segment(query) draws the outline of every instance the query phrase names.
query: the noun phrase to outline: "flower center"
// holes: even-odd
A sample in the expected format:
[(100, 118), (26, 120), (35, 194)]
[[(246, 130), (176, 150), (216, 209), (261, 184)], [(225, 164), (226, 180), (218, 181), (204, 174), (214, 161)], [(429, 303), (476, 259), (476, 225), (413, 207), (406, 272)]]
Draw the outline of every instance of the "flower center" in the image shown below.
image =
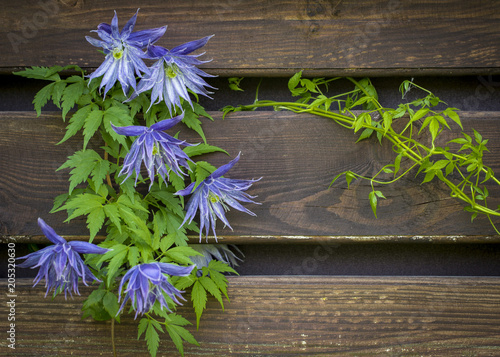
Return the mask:
[(174, 64), (170, 65), (166, 68), (166, 75), (170, 78), (172, 79), (176, 77), (177, 75), (177, 66)]
[(159, 154), (160, 152), (160, 150), (157, 143), (156, 142), (153, 146), (152, 155), (154, 156)]
[(113, 51), (113, 57), (118, 60), (119, 59), (121, 59), (123, 55), (123, 49), (118, 48), (114, 48)]
[(212, 203), (216, 203), (220, 201), (220, 198), (216, 195), (212, 193), (209, 194), (209, 199)]

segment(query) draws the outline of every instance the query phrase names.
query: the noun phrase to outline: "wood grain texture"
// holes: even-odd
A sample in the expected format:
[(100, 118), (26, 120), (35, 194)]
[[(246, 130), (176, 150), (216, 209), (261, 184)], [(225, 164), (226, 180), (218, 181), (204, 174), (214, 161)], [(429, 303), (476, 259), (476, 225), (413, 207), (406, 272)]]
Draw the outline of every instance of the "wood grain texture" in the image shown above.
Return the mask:
[(101, 22), (110, 22), (115, 9), (123, 26), (140, 6), (137, 30), (168, 25), (167, 33), (157, 44), (170, 48), (185, 42), (209, 35), (216, 34), (204, 49), (213, 61), (203, 65), (212, 74), (244, 76), (255, 75), (288, 76), (304, 68), (309, 75), (374, 75), (471, 74), (500, 73), (500, 33), (496, 30), (500, 22), (500, 2), (493, 0), (471, 2), (456, 0), (431, 1), (373, 0), (351, 1), (346, 0), (330, 1), (321, 0), (241, 1), (195, 0), (178, 2), (144, 1), (139, 6), (136, 2), (115, 0), (106, 2), (75, 0), (34, 0), (17, 3), (3, 0), (0, 18), (0, 47), (3, 48), (0, 67), (5, 73), (19, 66), (76, 64), (88, 68), (96, 68), (102, 61), (102, 56), (84, 39)]
[[(281, 356), (288, 355), (341, 356), (387, 355), (478, 356), (495, 356), (500, 354), (500, 280), (496, 278), (477, 278), (415, 277), (403, 278), (381, 277), (272, 277), (229, 277), (229, 292), (231, 302), (226, 302), (224, 313), (214, 298), (209, 300), (198, 331), (193, 327), (188, 328), (200, 343), (200, 347), (186, 345), (186, 356), (229, 356), (252, 355)], [(109, 323), (81, 320), (82, 297), (66, 300), (60, 295), (53, 301), (43, 298), (44, 287), (32, 289), (30, 281), (23, 279), (16, 283), (16, 349), (9, 352), (9, 356), (111, 356)], [(146, 347), (144, 341), (137, 341), (137, 323), (132, 316), (123, 316), (121, 324), (116, 325), (116, 348), (119, 356), (143, 355)], [(158, 356), (176, 356), (174, 345), (165, 338), (160, 344)], [(187, 304), (177, 311), (193, 323), (196, 319)], [(4, 317), (8, 314), (6, 302), (2, 301), (0, 311)], [(93, 288), (81, 288), (81, 294), (85, 297)], [(6, 352), (6, 339), (0, 347)], [(2, 327), (7, 330), (7, 322), (5, 318)]]
[[(212, 112), (215, 122), (204, 120), (204, 126), (208, 142), (226, 149), (233, 158), (241, 151), (241, 159), (228, 176), (234, 178), (263, 178), (250, 189), (249, 193), (258, 196), (259, 205), (247, 205), (258, 217), (252, 217), (234, 210), (227, 213), (234, 231), (219, 227), (218, 233), (223, 241), (225, 236), (232, 242), (279, 242), (282, 238), (286, 241), (304, 242), (345, 240), (360, 241), (375, 240), (382, 235), (381, 240), (406, 241), (438, 241), (459, 242), (464, 237), (464, 242), (495, 241), (495, 235), (486, 218), (480, 217), (471, 223), (469, 214), (463, 211), (462, 203), (450, 197), (446, 187), (438, 182), (421, 185), (422, 177), (410, 176), (398, 183), (381, 188), (387, 198), (379, 203), (378, 219), (374, 218), (368, 201), (369, 183), (361, 181), (352, 184), (350, 191), (342, 180), (329, 189), (330, 180), (338, 173), (349, 169), (368, 176), (375, 173), (394, 156), (389, 145), (380, 145), (374, 140), (355, 143), (356, 137), (353, 133), (324, 118), (283, 112), (236, 112), (221, 121), (221, 113)], [(5, 242), (11, 237), (23, 239), (41, 234), (35, 221), (40, 216), (60, 234), (78, 236), (87, 235), (84, 219), (75, 219), (69, 224), (61, 223), (67, 218), (64, 212), (49, 214), (53, 198), (67, 190), (67, 171), (54, 172), (72, 153), (81, 147), (81, 140), (76, 138), (58, 146), (54, 145), (63, 137), (64, 125), (58, 113), (47, 113), (36, 119), (32, 112), (0, 112), (0, 197), (0, 234)], [(490, 150), (484, 162), (500, 173), (500, 112), (465, 112), (461, 114), (465, 130), (470, 133), (474, 127), (490, 140), (488, 146)], [(202, 157), (216, 166), (226, 163), (229, 159), (225, 154), (217, 153)], [(200, 142), (199, 137), (189, 130), (181, 128), (180, 137), (190, 142)], [(499, 188), (490, 186), (491, 206), (498, 204)], [(445, 142), (460, 133), (456, 131), (444, 134)], [(100, 150), (99, 143), (91, 143), (90, 147)]]

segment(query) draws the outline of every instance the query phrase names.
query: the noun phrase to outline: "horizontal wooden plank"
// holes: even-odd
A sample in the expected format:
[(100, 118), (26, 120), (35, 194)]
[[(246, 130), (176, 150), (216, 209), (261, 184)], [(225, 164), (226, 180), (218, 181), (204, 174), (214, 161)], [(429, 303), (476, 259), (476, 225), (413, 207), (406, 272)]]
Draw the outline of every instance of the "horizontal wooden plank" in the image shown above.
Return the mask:
[[(496, 278), (409, 277), (405, 278), (381, 277), (229, 277), (229, 294), (231, 301), (226, 303), (224, 313), (214, 298), (209, 300), (198, 331), (192, 326), (188, 328), (200, 343), (200, 347), (186, 345), (186, 355), (226, 356), (249, 354), (254, 355), (279, 356), (296, 354), (325, 355), (422, 355), (443, 356), (460, 355), (491, 356), (500, 354), (500, 280)], [(54, 299), (44, 298), (44, 287), (32, 289), (30, 280), (18, 279), (14, 298), (4, 295), (0, 310), (1, 316), (8, 316), (10, 307), (5, 302), (14, 299), (16, 350), (7, 350), (5, 338), (2, 344), (2, 351), (9, 351), (9, 356), (70, 356), (111, 356), (110, 323), (95, 322), (90, 319), (81, 320), (81, 301), (93, 288), (81, 288), (82, 295), (66, 300), (61, 295)], [(127, 314), (115, 328), (115, 342), (118, 355), (145, 355), (146, 342), (137, 340), (137, 321)], [(158, 356), (175, 356), (175, 348), (165, 335), (160, 345)], [(195, 318), (187, 303), (177, 311), (193, 323)], [(8, 323), (5, 317), (2, 327), (7, 331)], [(4, 279), (1, 286), (7, 289)]]
[[(171, 2), (152, 0), (141, 2), (137, 30), (168, 25), (167, 35), (157, 43), (168, 48), (205, 36), (215, 34), (206, 47), (207, 57), (214, 60), (202, 66), (211, 73), (226, 76), (275, 75), (288, 76), (304, 68), (309, 75), (371, 75), (473, 74), (500, 73), (500, 35), (497, 30), (500, 20), (500, 2), (493, 0), (474, 2), (455, 0), (409, 2), (398, 0), (329, 1), (284, 0), (271, 2), (258, 0), (248, 1), (221, 2), (216, 0)], [(75, 1), (33, 0), (16, 3), (3, 0), (0, 18), (0, 45), (4, 50), (0, 59), (0, 69), (6, 72), (20, 66), (77, 64), (87, 68), (96, 68), (102, 61), (102, 56), (84, 38), (101, 22), (110, 22), (115, 9), (123, 26), (140, 5), (132, 1)]]
[[(373, 215), (368, 201), (369, 183), (361, 181), (352, 184), (350, 190), (340, 181), (329, 189), (330, 180), (338, 173), (349, 169), (368, 176), (376, 172), (394, 157), (389, 145), (379, 145), (375, 140), (355, 143), (356, 137), (353, 133), (324, 118), (283, 112), (262, 111), (234, 113), (221, 121), (221, 113), (211, 112), (216, 121), (203, 120), (208, 142), (228, 150), (232, 157), (242, 152), (241, 160), (231, 171), (228, 177), (239, 178), (264, 178), (251, 188), (250, 193), (258, 196), (257, 200), (262, 205), (247, 205), (258, 217), (252, 217), (237, 211), (228, 211), (228, 217), (235, 231), (219, 228), (220, 237), (234, 237), (231, 242), (278, 242), (282, 240), (304, 241), (349, 240), (388, 240), (397, 241), (430, 240), (475, 242), (496, 240), (495, 233), (485, 217), (480, 217), (471, 223), (469, 213), (463, 211), (462, 203), (450, 197), (446, 187), (438, 182), (421, 185), (422, 177), (409, 177), (398, 183), (381, 188), (387, 199), (380, 202), (377, 220)], [(54, 172), (68, 156), (81, 147), (81, 141), (76, 138), (58, 146), (54, 145), (64, 136), (64, 125), (58, 113), (47, 113), (36, 119), (32, 112), (2, 112), (0, 116), (0, 197), (0, 234), (6, 241), (10, 237), (37, 236), (41, 234), (35, 221), (41, 216), (61, 234), (78, 236), (87, 235), (84, 219), (75, 219), (69, 224), (61, 223), (67, 218), (64, 212), (49, 214), (53, 198), (67, 190), (68, 171)], [(489, 151), (484, 162), (500, 173), (500, 112), (462, 112), (464, 130), (468, 132), (475, 128), (489, 139)], [(203, 158), (218, 166), (230, 160), (225, 154), (215, 153)], [(180, 136), (190, 142), (200, 142), (199, 136), (182, 127)], [(500, 197), (499, 187), (488, 187), (492, 198), (490, 203), (493, 208)], [(449, 140), (460, 132), (445, 133), (445, 140)], [(91, 143), (91, 147), (99, 150), (99, 143)]]

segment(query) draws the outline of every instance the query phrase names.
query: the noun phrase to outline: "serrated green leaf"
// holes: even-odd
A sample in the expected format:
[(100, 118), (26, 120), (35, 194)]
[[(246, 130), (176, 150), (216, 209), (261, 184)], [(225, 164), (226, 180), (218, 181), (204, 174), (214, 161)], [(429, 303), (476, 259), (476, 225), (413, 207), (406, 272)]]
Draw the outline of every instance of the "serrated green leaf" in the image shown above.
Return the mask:
[(45, 86), (39, 91), (36, 94), (32, 103), (34, 104), (34, 108), (36, 112), (38, 118), (41, 114), (41, 108), (46, 105), (47, 101), (51, 98), (52, 94), (52, 90), (55, 84), (55, 82), (54, 82)]
[(138, 326), (138, 334), (137, 339), (139, 339), (144, 332), (145, 332), (147, 327), (148, 327), (149, 323), (149, 319), (147, 318), (142, 318), (139, 323)]
[(101, 160), (96, 162), (94, 167), (91, 172), (92, 178), (93, 184), (94, 182), (95, 191), (98, 192), (102, 185), (110, 169), (110, 162), (106, 160)]
[(186, 107), (184, 112), (184, 116), (182, 120), (183, 123), (189, 128), (193, 130), (202, 138), (204, 143), (208, 143), (207, 142), (205, 135), (201, 126), (201, 122), (198, 118), (198, 115), (195, 113), (193, 111), (190, 107)]
[(62, 117), (64, 121), (68, 112), (72, 109), (83, 94), (85, 87), (83, 79), (82, 80), (71, 84), (66, 87), (63, 92), (62, 97), (62, 106), (61, 104), (62, 112)]
[(53, 103), (59, 108), (61, 108), (61, 100), (63, 92), (66, 86), (66, 82), (64, 81), (57, 81), (59, 82), (55, 82), (51, 95)]
[(86, 106), (81, 108), (73, 114), (67, 126), (65, 135), (61, 141), (56, 144), (58, 145), (64, 142), (77, 133), (81, 129), (82, 129), (84, 124), (87, 117), (90, 113), (93, 107), (90, 106)]
[(117, 202), (113, 202), (107, 204), (103, 206), (104, 210), (104, 212), (109, 219), (110, 219), (111, 223), (115, 225), (119, 232), (122, 233), (121, 224), (121, 217), (119, 213), (118, 206)]
[(102, 227), (104, 223), (105, 217), (104, 209), (103, 209), (102, 205), (99, 207), (97, 207), (92, 210), (88, 215), (87, 220), (87, 226), (89, 230), (90, 234), (89, 242), (91, 243), (92, 242), (94, 238)]
[(170, 261), (177, 263), (181, 265), (191, 265), (193, 264), (190, 257), (198, 255), (202, 255), (188, 246), (180, 246), (178, 247), (174, 247), (169, 249), (164, 252), (164, 256)]
[(86, 181), (92, 173), (95, 167), (103, 159), (93, 150), (80, 150), (68, 158), (68, 160), (55, 171), (58, 171), (67, 168), (73, 168), (70, 172), (70, 179), (69, 194), (71, 194), (74, 188), (79, 184)]
[(55, 197), (53, 206), (50, 212), (51, 213), (55, 212), (58, 208), (60, 208), (69, 197), (69, 195), (68, 193), (64, 193)]
[(131, 267), (133, 267), (137, 265), (139, 260), (140, 253), (139, 248), (135, 246), (130, 246), (128, 252), (128, 262)]
[(134, 125), (134, 121), (130, 114), (127, 110), (120, 106), (112, 106), (107, 109), (104, 112), (102, 121), (104, 125), (105, 130), (115, 141), (119, 142), (122, 146), (127, 146), (127, 140), (125, 136), (116, 133), (111, 126), (112, 124), (118, 127)]
[[(36, 79), (49, 80), (56, 81), (54, 80), (59, 80), (60, 78), (58, 74), (53, 74), (49, 76), (46, 75), (52, 70), (48, 67), (32, 66), (31, 68), (27, 68), (21, 71), (15, 72), (13, 72), (13, 74), (24, 77), (29, 78)], [(57, 68), (61, 68), (58, 65)]]
[(72, 213), (69, 216), (65, 221), (66, 222), (79, 216), (88, 214), (94, 210), (101, 208), (106, 199), (101, 196), (97, 195), (88, 193), (80, 194), (67, 200), (65, 205), (53, 212), (56, 212), (65, 209)]
[(229, 297), (227, 293), (227, 287), (228, 281), (224, 274), (221, 273), (217, 271), (211, 270), (209, 268), (209, 276), (219, 289), (224, 295), (229, 302)]
[(155, 328), (155, 322), (157, 321), (152, 320), (148, 320), (148, 325), (145, 332), (145, 339), (147, 343), (149, 353), (150, 352), (151, 357), (156, 357), (157, 351), (158, 351), (159, 343), (160, 340), (159, 335)]
[(84, 137), (83, 147), (85, 150), (88, 143), (91, 138), (99, 128), (102, 122), (104, 112), (98, 109), (93, 109), (88, 115), (85, 120), (83, 133)]
[(208, 269), (211, 271), (216, 271), (222, 273), (233, 273), (238, 274), (234, 269), (227, 264), (223, 262), (217, 260), (213, 260), (209, 262)]
[[(108, 265), (107, 278), (107, 283), (109, 286), (116, 277), (115, 275), (119, 268), (124, 264), (127, 259), (128, 251), (128, 247), (125, 248), (127, 249), (124, 249), (119, 252), (111, 258)], [(114, 246), (113, 249), (115, 249)]]
[(193, 102), (193, 104), (194, 112), (198, 115), (206, 118), (212, 121), (214, 121), (213, 117), (207, 112), (206, 111), (203, 106), (196, 102)]
[(207, 297), (206, 291), (203, 286), (198, 280), (194, 284), (191, 293), (191, 299), (193, 303), (193, 306), (195, 311), (197, 323), (197, 329), (199, 328), (199, 324), (201, 316), (203, 311), (206, 307)]
[(222, 308), (223, 312), (224, 310), (224, 306), (221, 293), (218, 287), (210, 277), (206, 276), (203, 276), (199, 278), (200, 283), (203, 285), (204, 289), (210, 293), (220, 304)]
[(195, 172), (195, 185), (193, 189), (193, 190), (200, 185), (202, 181), (206, 179), (210, 174), (216, 170), (216, 168), (212, 165), (207, 162), (203, 161), (199, 161), (196, 163)]

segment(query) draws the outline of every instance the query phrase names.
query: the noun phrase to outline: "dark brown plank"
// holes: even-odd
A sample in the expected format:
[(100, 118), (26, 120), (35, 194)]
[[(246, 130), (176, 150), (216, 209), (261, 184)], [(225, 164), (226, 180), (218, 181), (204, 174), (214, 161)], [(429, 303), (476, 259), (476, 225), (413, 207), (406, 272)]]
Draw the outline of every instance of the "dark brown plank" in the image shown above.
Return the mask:
[[(211, 356), (255, 355), (278, 356), (297, 354), (325, 355), (421, 355), (444, 356), (459, 355), (492, 356), (500, 354), (500, 282), (498, 278), (473, 278), (419, 277), (403, 278), (381, 277), (229, 277), (229, 294), (231, 302), (226, 303), (224, 313), (214, 299), (209, 301), (198, 331), (193, 326), (189, 328), (200, 343), (200, 347), (186, 345), (186, 356), (204, 355)], [(44, 298), (44, 287), (32, 289), (29, 281), (20, 278), (16, 283), (15, 309), (16, 349), (8, 352), (10, 356), (98, 356), (111, 356), (110, 337), (110, 324), (81, 319), (81, 302), (92, 288), (81, 288), (82, 296), (66, 300), (61, 296), (52, 301)], [(130, 316), (126, 316), (115, 326), (117, 355), (145, 355), (146, 347), (144, 341), (137, 341), (137, 322)], [(160, 344), (158, 356), (175, 356), (175, 346), (165, 338)], [(195, 319), (189, 306), (177, 310), (182, 315), (194, 323)], [(5, 295), (0, 310), (3, 316), (9, 315)], [(4, 339), (1, 351), (7, 351)]]
[[(204, 127), (209, 143), (225, 148), (233, 158), (240, 150), (243, 156), (228, 177), (239, 178), (264, 178), (250, 189), (250, 193), (258, 196), (259, 205), (248, 205), (258, 216), (253, 218), (237, 211), (229, 211), (228, 217), (235, 231), (219, 229), (220, 238), (232, 236), (232, 242), (277, 242), (281, 240), (299, 242), (330, 241), (338, 238), (342, 241), (374, 241), (380, 236), (381, 241), (436, 241), (461, 242), (496, 241), (497, 237), (485, 217), (479, 217), (471, 224), (469, 213), (462, 211), (462, 203), (449, 197), (447, 189), (438, 182), (421, 185), (422, 177), (411, 176), (399, 183), (381, 188), (388, 199), (380, 202), (377, 219), (375, 219), (368, 202), (369, 182), (354, 182), (349, 190), (341, 180), (329, 190), (328, 185), (337, 173), (350, 169), (366, 175), (374, 174), (394, 156), (390, 147), (373, 141), (355, 143), (356, 135), (325, 118), (282, 112), (241, 112), (230, 115), (223, 121), (220, 113), (212, 112), (216, 122), (204, 121)], [(66, 218), (65, 213), (49, 214), (53, 198), (67, 190), (67, 171), (55, 172), (68, 155), (82, 147), (78, 138), (59, 146), (54, 145), (63, 137), (64, 125), (58, 113), (43, 114), (38, 120), (31, 112), (5, 112), (0, 114), (0, 195), (0, 234), (6, 241), (10, 237), (41, 235), (35, 220), (41, 216), (61, 234), (81, 236), (87, 234), (84, 221), (76, 219), (69, 224), (62, 223)], [(476, 128), (488, 139), (490, 152), (484, 162), (500, 173), (500, 112), (463, 112), (462, 117), (466, 131)], [(216, 166), (226, 163), (229, 159), (225, 154), (218, 153), (203, 157)], [(198, 142), (199, 138), (190, 131), (182, 129), (180, 135), (189, 142)], [(491, 197), (500, 197), (500, 188), (489, 186)], [(450, 139), (460, 132), (447, 133), (445, 139)], [(492, 199), (490, 205), (494, 208), (498, 200)], [(100, 150), (97, 142), (92, 147)]]
[(432, 1), (373, 0), (353, 1), (316, 1), (302, 0), (221, 2), (216, 0), (171, 2), (153, 0), (141, 2), (140, 6), (134, 1), (80, 1), (33, 0), (20, 2), (2, 1), (0, 19), (0, 47), (4, 49), (0, 61), (0, 67), (5, 72), (19, 66), (76, 64), (89, 68), (96, 68), (103, 57), (83, 38), (101, 22), (110, 22), (115, 9), (123, 25), (137, 9), (141, 8), (137, 29), (142, 29), (168, 25), (167, 35), (158, 44), (171, 48), (181, 43), (212, 34), (216, 35), (205, 48), (212, 62), (203, 66), (211, 73), (221, 75), (290, 75), (304, 68), (311, 75), (374, 75), (471, 74), (500, 73), (500, 35), (497, 30), (500, 20), (500, 3), (494, 0), (471, 2), (458, 0)]

